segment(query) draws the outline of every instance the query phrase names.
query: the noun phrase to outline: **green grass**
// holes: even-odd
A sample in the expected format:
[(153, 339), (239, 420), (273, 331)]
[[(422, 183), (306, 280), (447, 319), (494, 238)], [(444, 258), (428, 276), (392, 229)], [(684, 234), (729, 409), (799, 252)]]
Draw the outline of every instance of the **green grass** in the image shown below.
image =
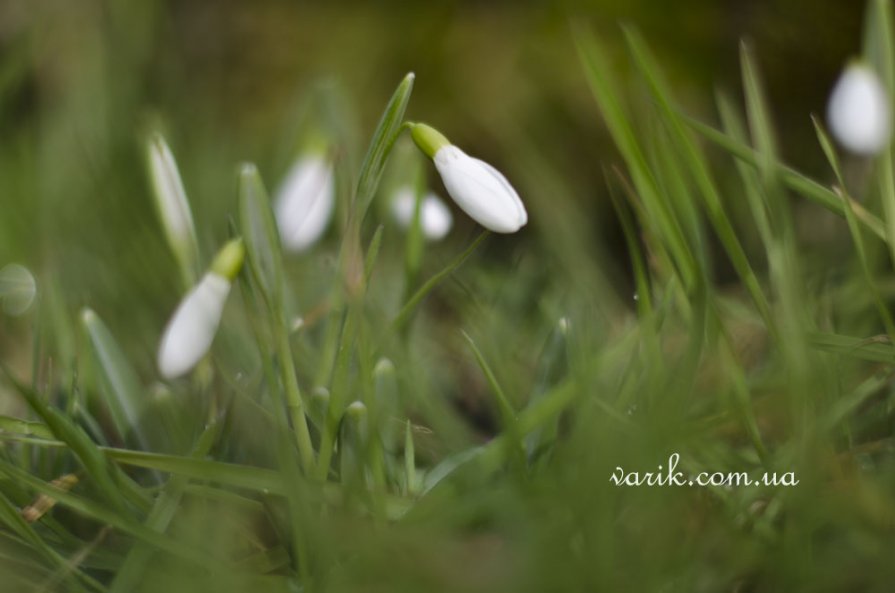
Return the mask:
[[(803, 147), (826, 158), (830, 169), (816, 180), (785, 164), (763, 80), (750, 47), (741, 50), (742, 92), (715, 93), (718, 120), (694, 116), (681, 103), (647, 41), (632, 27), (621, 31), (627, 66), (619, 65), (614, 43), (579, 22), (569, 32), (594, 99), (593, 116), (604, 124), (617, 150), (589, 157), (606, 184), (589, 190), (612, 202), (625, 245), (621, 262), (599, 236), (556, 163), (523, 133), (506, 132), (502, 164), (528, 207), (530, 224), (510, 238), (482, 231), (463, 219), (445, 243), (423, 243), (418, 228), (403, 237), (386, 215), (390, 190), (424, 176), (441, 192), (432, 164), (416, 161), (402, 123), (424, 78), (405, 77), (384, 104), (379, 124), (347, 130), (353, 119), (332, 89), (310, 91), (305, 106), (336, 144), (338, 215), (325, 240), (305, 255), (282, 254), (266, 187), (274, 187), (274, 158), (210, 165), (225, 151), (211, 142), (176, 151), (193, 208), (201, 269), (232, 236), (243, 237), (247, 254), (210, 356), (185, 378), (163, 383), (153, 363), (164, 321), (182, 294), (182, 274), (154, 214), (139, 145), (122, 148), (126, 168), (103, 167), (90, 182), (108, 234), (69, 231), (27, 260), (38, 279), (38, 300), (26, 317), (0, 317), (0, 591), (149, 591), (888, 591), (895, 580), (895, 442), (893, 435), (895, 193), (891, 150), (866, 164), (841, 156), (816, 118), (817, 145)], [(615, 470), (653, 472), (677, 452), (684, 472), (795, 472), (796, 487), (617, 487), (609, 481)], [(7, 182), (0, 206), (31, 216), (16, 198), (44, 170), (51, 185), (76, 171), (33, 157), (36, 140), (23, 133), (0, 152), (3, 171), (26, 171)], [(871, 0), (865, 30), (866, 57), (888, 73), (894, 61), (890, 2)], [(15, 215), (0, 222), (9, 253), (28, 253)], [(215, 201), (192, 198), (224, 183), (232, 185), (231, 196)], [(130, 239), (114, 227), (128, 215), (140, 221)], [(105, 269), (95, 270), (94, 253), (118, 253)], [(54, 273), (60, 266), (84, 270), (82, 279)]]

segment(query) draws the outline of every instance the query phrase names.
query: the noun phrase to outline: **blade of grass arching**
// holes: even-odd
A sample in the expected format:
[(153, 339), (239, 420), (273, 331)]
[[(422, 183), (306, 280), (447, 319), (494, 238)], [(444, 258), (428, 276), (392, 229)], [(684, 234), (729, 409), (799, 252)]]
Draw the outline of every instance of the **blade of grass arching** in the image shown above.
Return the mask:
[[(145, 527), (160, 534), (165, 532), (177, 511), (189, 479), (181, 474), (171, 477), (158, 496), (144, 522)], [(148, 564), (155, 552), (155, 548), (144, 542), (135, 542), (120, 566), (110, 587), (111, 593), (127, 593), (136, 590)], [(200, 436), (191, 456), (195, 458), (201, 458), (207, 455), (215, 440), (219, 431), (219, 425), (215, 423), (207, 425)]]
[[(435, 487), (444, 484), (449, 484), (449, 479), (455, 474), (459, 475), (468, 469), (474, 469), (484, 475), (498, 471), (504, 464), (511, 450), (509, 446), (518, 440), (505, 432), (490, 440), (487, 444), (456, 453), (431, 470), (424, 483), (426, 498), (437, 496), (440, 488)], [(581, 395), (581, 391), (575, 380), (568, 379), (553, 389), (541, 400), (521, 412), (518, 417), (517, 428), (519, 437), (523, 437), (556, 418), (572, 404)], [(426, 508), (418, 503), (413, 509)]]
[(372, 138), (362, 165), (355, 196), (356, 217), (358, 221), (362, 221), (374, 196), (390, 152), (395, 142), (402, 130), (404, 115), (412, 93), (415, 75), (409, 72), (395, 90), (380, 119)]
[[(864, 57), (882, 78), (889, 100), (888, 106), (890, 118), (892, 114), (892, 97), (895, 97), (895, 43), (893, 43), (892, 17), (891, 2), (887, 0), (872, 0), (869, 5), (864, 28)], [(875, 161), (875, 181), (878, 187), (882, 203), (887, 239), (893, 264), (895, 264), (895, 165), (890, 141)]]
[[(755, 169), (741, 159), (735, 159), (738, 172), (743, 182), (743, 188), (762, 242), (766, 248), (772, 243), (773, 237), (766, 205), (761, 195)], [(744, 126), (730, 100), (726, 95), (719, 93), (716, 98), (717, 107), (724, 131), (736, 140), (745, 144), (748, 140), (747, 133)]]
[(856, 359), (889, 364), (895, 364), (895, 347), (889, 337), (885, 335), (862, 338), (829, 333), (816, 332), (809, 335), (812, 345), (823, 351), (830, 352)]
[[(789, 390), (793, 394), (814, 391), (809, 383), (815, 375), (810, 370), (805, 332), (812, 328), (812, 322), (806, 313), (808, 300), (801, 290), (802, 274), (798, 264), (796, 237), (792, 215), (786, 194), (781, 187), (776, 165), (778, 158), (777, 145), (764, 90), (750, 49), (742, 43), (740, 53), (743, 84), (747, 115), (751, 136), (759, 157), (757, 166), (762, 192), (766, 199), (771, 216), (772, 241), (766, 245), (771, 281), (776, 290), (779, 325), (783, 331), (779, 337), (787, 358), (786, 362), (792, 377), (804, 382), (801, 390)], [(801, 410), (806, 402), (794, 402)]]
[(469, 346), (495, 397), (504, 432), (508, 441), (507, 446), (511, 448), (511, 458), (521, 463), (524, 443), (520, 441), (521, 436), (518, 429), (516, 412), (506, 395), (496, 376), (473, 339), (467, 332), (461, 330), (461, 334)]
[(609, 76), (611, 71), (604, 48), (600, 46), (592, 33), (584, 29), (574, 29), (574, 36), (577, 50), (592, 92), (612, 137), (622, 155), (638, 193), (649, 216), (648, 220), (667, 248), (686, 291), (694, 285), (698, 273), (694, 257), (681, 228), (660, 192), (633, 128), (630, 118), (622, 106), (622, 101), (617, 92), (621, 86)]
[(398, 330), (408, 322), (412, 316), (416, 308), (425, 297), (444, 280), (456, 271), (476, 249), (489, 235), (491, 231), (485, 230), (461, 253), (452, 260), (447, 266), (427, 280), (407, 302), (398, 313), (391, 325), (393, 331)]
[[(843, 198), (828, 188), (785, 165), (778, 163), (777, 170), (781, 183), (793, 191), (835, 213), (844, 216), (844, 207)], [(701, 136), (750, 165), (758, 166), (758, 154), (748, 144), (691, 117), (681, 114), (682, 121)], [(881, 219), (852, 200), (851, 205), (858, 220), (882, 241), (887, 242), (885, 225)]]
[(146, 439), (139, 427), (141, 411), (146, 398), (136, 374), (123, 354), (111, 333), (99, 317), (91, 309), (84, 309), (81, 314), (82, 324), (89, 338), (103, 384), (108, 395), (105, 401), (109, 409), (119, 435), (124, 439), (133, 433), (142, 448), (148, 448)]
[(0, 431), (8, 432), (28, 436), (34, 436), (44, 438), (53, 438), (53, 434), (46, 425), (42, 423), (23, 420), (7, 416), (0, 416)]
[(34, 391), (20, 383), (3, 367), (7, 379), (57, 439), (66, 443), (102, 495), (115, 511), (127, 516), (129, 513), (126, 501), (121, 491), (120, 481), (114, 479), (107, 462), (99, 450), (82, 429), (54, 409), (47, 406)]
[[(765, 184), (775, 183), (776, 178), (777, 148), (772, 125), (766, 102), (765, 95), (750, 48), (744, 43), (740, 44), (740, 58), (742, 81), (745, 98), (749, 127), (758, 158), (757, 167)], [(772, 205), (772, 213), (778, 210)]]
[(673, 138), (680, 149), (681, 157), (688, 166), (705, 205), (708, 217), (730, 260), (753, 300), (757, 309), (764, 319), (769, 331), (776, 334), (776, 325), (771, 313), (767, 299), (749, 262), (745, 252), (736, 235), (732, 224), (724, 209), (720, 196), (704, 156), (688, 132), (673, 106), (667, 87), (654, 66), (654, 62), (639, 34), (632, 29), (625, 29), (625, 35), (636, 64), (641, 72), (668, 125)]
[(651, 124), (648, 145), (648, 151), (658, 184), (668, 196), (685, 234), (689, 238), (700, 274), (707, 278), (711, 266), (702, 218), (696, 202), (692, 198), (693, 191), (685, 178), (686, 169), (681, 161), (680, 156), (662, 123), (655, 116), (650, 118)]
[(863, 381), (851, 391), (836, 401), (826, 413), (819, 424), (825, 430), (832, 431), (843, 422), (870, 398), (879, 393), (890, 384), (895, 369), (891, 368), (875, 373)]
[[(33, 526), (24, 519), (12, 503), (0, 491), (0, 523), (43, 556), (51, 563), (72, 573), (78, 582), (95, 591), (105, 591), (106, 589), (102, 584), (76, 567), (69, 565), (68, 560), (55, 551), (35, 530)], [(87, 590), (82, 587), (78, 587), (78, 590)]]
[(256, 491), (268, 491), (275, 494), (285, 494), (285, 489), (281, 475), (274, 470), (197, 458), (151, 453), (120, 449), (104, 448), (103, 452), (111, 460), (123, 464), (187, 476), (194, 480), (208, 481)]
[[(538, 373), (527, 408), (541, 399), (569, 372), (568, 347), (570, 327), (569, 320), (563, 316), (557, 323), (549, 335), (538, 360)], [(538, 427), (525, 437), (526, 453), (531, 464), (535, 461), (551, 446), (558, 436), (559, 427), (558, 422), (554, 420), (542, 427)]]
[(259, 292), (267, 303), (269, 322), (276, 346), (283, 392), (283, 406), (288, 410), (302, 463), (306, 471), (311, 471), (314, 465), (314, 452), (306, 417), (304, 402), (299, 387), (283, 307), (283, 290), (284, 274), (279, 236), (268, 196), (256, 167), (250, 164), (244, 164), (239, 171), (239, 196), (240, 226), (243, 233), (250, 270)]
[(818, 139), (824, 153), (835, 175), (844, 197), (843, 202), (845, 206), (844, 210), (849, 229), (864, 276), (880, 315), (887, 333), (891, 338), (895, 340), (895, 326), (892, 316), (883, 300), (877, 285), (874, 279), (872, 270), (858, 223), (855, 215), (851, 207), (851, 200), (848, 196), (840, 164), (831, 141), (820, 123), (816, 118), (812, 117), (813, 122)]
[(609, 197), (620, 223), (631, 263), (637, 297), (636, 302), (637, 311), (641, 319), (649, 318), (653, 311), (653, 298), (648, 269), (641, 245), (640, 238), (633, 218), (618, 193), (615, 186), (609, 178), (608, 173), (604, 173), (607, 184)]

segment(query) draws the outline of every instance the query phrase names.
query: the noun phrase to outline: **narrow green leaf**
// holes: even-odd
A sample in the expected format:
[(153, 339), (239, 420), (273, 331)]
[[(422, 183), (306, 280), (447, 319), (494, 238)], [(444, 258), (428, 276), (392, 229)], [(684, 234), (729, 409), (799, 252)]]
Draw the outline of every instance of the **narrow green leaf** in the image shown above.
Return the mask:
[(82, 323), (88, 335), (107, 396), (105, 402), (109, 408), (118, 433), (123, 439), (132, 434), (143, 448), (147, 448), (147, 442), (139, 427), (141, 414), (145, 403), (145, 395), (136, 373), (130, 365), (111, 333), (99, 317), (91, 309), (84, 309), (81, 314)]
[[(777, 166), (781, 181), (785, 186), (837, 214), (844, 217), (844, 207), (843, 198), (824, 186), (789, 167), (778, 163)], [(682, 115), (683, 121), (699, 134), (736, 157), (752, 165), (758, 165), (758, 157), (756, 151), (746, 144), (710, 126), (690, 117)], [(887, 242), (885, 226), (881, 219), (856, 203), (852, 203), (852, 207), (859, 221), (884, 242)]]
[(274, 315), (279, 315), (282, 304), (282, 295), (284, 278), (281, 247), (276, 223), (268, 195), (257, 169), (254, 164), (246, 163), (239, 167), (239, 224), (244, 240), (249, 263), (249, 268), (263, 298)]
[[(893, 42), (893, 31), (891, 2), (887, 0), (872, 0), (869, 4), (864, 27), (865, 57), (870, 63), (877, 74), (881, 76), (889, 98), (889, 119), (892, 120), (892, 99), (895, 95), (895, 42)], [(874, 176), (882, 204), (884, 217), (887, 241), (890, 249), (890, 256), (895, 264), (895, 163), (891, 141), (876, 160), (877, 169)]]
[(895, 339), (895, 322), (877, 286), (859, 225), (851, 204), (852, 200), (846, 194), (846, 187), (838, 158), (832, 143), (819, 121), (812, 116), (812, 119), (819, 142), (835, 175), (843, 193), (844, 212), (848, 226), (864, 276), (887, 332), (890, 337)]
[(410, 299), (402, 308), (392, 323), (392, 328), (398, 330), (408, 322), (416, 308), (425, 297), (444, 280), (456, 271), (476, 249), (491, 232), (486, 229), (461, 253), (444, 268), (439, 272), (430, 278)]
[(113, 478), (108, 463), (96, 445), (81, 428), (54, 409), (46, 405), (34, 391), (20, 383), (6, 371), (7, 378), (34, 412), (38, 415), (55, 437), (68, 445), (100, 492), (113, 509), (123, 515), (128, 514), (126, 501), (123, 495), (120, 482)]
[(497, 407), (502, 419), (504, 430), (510, 431), (516, 424), (516, 413), (490, 366), (485, 359), (475, 342), (469, 334), (461, 330), (461, 333), (469, 346), (493, 393), (497, 401)]
[[(146, 528), (154, 532), (165, 533), (180, 506), (181, 499), (188, 484), (188, 477), (181, 475), (176, 475), (171, 477), (157, 498), (144, 523)], [(127, 593), (136, 590), (147, 566), (155, 551), (154, 547), (145, 542), (136, 542), (121, 564), (110, 587), (111, 593)], [(192, 454), (192, 458), (202, 458), (208, 453), (219, 431), (218, 424), (210, 424), (203, 431)]]
[(698, 273), (695, 259), (679, 223), (674, 216), (668, 201), (664, 199), (632, 126), (632, 119), (625, 111), (617, 91), (620, 85), (610, 77), (611, 69), (604, 50), (590, 32), (584, 29), (576, 29), (575, 42), (589, 85), (601, 111), (605, 122), (624, 159), (638, 193), (648, 214), (647, 221), (655, 227), (656, 234), (666, 246), (684, 287), (689, 290), (695, 285)]
[(14, 533), (23, 541), (36, 550), (50, 562), (60, 568), (71, 571), (77, 579), (95, 591), (105, 591), (105, 587), (97, 581), (84, 573), (76, 567), (70, 566), (69, 562), (51, 547), (43, 537), (36, 531), (34, 527), (23, 518), (18, 510), (4, 494), (0, 492), (0, 524), (5, 525), (7, 529)]
[(625, 29), (625, 36), (636, 63), (648, 86), (668, 126), (670, 132), (680, 148), (682, 158), (688, 166), (705, 205), (708, 216), (731, 262), (769, 328), (774, 331), (775, 323), (766, 297), (726, 212), (706, 159), (695, 142), (689, 134), (676, 110), (673, 106), (671, 96), (645, 44), (638, 33), (632, 29)]
[(890, 338), (884, 335), (865, 338), (847, 336), (836, 334), (816, 332), (810, 336), (811, 343), (818, 349), (848, 357), (869, 361), (886, 363), (895, 365), (895, 346)]
[(76, 495), (45, 482), (5, 461), (0, 460), (0, 472), (31, 487), (38, 492), (56, 500), (58, 504), (69, 507), (76, 512), (104, 524), (109, 525), (179, 557), (192, 561), (211, 569), (221, 570), (220, 561), (195, 550), (193, 547), (177, 542), (149, 529), (124, 515), (118, 513), (103, 505)]
[(362, 165), (355, 197), (355, 205), (358, 209), (357, 219), (362, 220), (374, 196), (386, 162), (389, 154), (402, 129), (403, 119), (412, 91), (415, 77), (414, 73), (408, 73), (395, 90), (380, 119), (372, 138)]

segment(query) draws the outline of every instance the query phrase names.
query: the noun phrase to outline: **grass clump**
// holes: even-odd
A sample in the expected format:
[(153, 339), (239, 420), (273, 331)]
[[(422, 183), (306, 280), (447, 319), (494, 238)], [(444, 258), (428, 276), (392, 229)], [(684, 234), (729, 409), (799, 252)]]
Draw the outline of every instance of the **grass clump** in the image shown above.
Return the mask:
[[(430, 173), (406, 136), (414, 75), (405, 76), (388, 102), (361, 160), (334, 100), (326, 100), (314, 143), (324, 136), (337, 223), (315, 247), (285, 254), (262, 166), (239, 165), (232, 200), (218, 205), (218, 226), (191, 212), (189, 178), (160, 134), (149, 135), (149, 171), (158, 206), (152, 241), (165, 242), (145, 271), (169, 306), (198, 283), (202, 267), (228, 283), (212, 350), (186, 375), (162, 381), (152, 354), (165, 319), (159, 311), (134, 305), (128, 323), (105, 323), (101, 309), (80, 309), (50, 273), (38, 269), (38, 298), (27, 317), (4, 320), (20, 339), (3, 341), (0, 437), (0, 588), (11, 591), (662, 591), (887, 590), (895, 577), (888, 553), (895, 544), (892, 384), (895, 361), (891, 312), (895, 187), (891, 149), (864, 161), (841, 156), (817, 119), (818, 148), (831, 167), (823, 181), (813, 179), (784, 164), (758, 66), (748, 46), (741, 48), (742, 110), (729, 94), (717, 93), (718, 123), (705, 124), (682, 109), (645, 40), (631, 27), (622, 32), (635, 76), (630, 86), (620, 82), (605, 41), (580, 25), (571, 31), (587, 83), (620, 157), (603, 157), (607, 189), (624, 236), (626, 261), (615, 270), (547, 157), (520, 136), (503, 162), (528, 211), (529, 227), (510, 238), (461, 224), (443, 243), (423, 240), (419, 207)], [(890, 3), (873, 0), (867, 20), (865, 58), (877, 71), (891, 74), (893, 55)], [(734, 473), (756, 481), (753, 485), (630, 485), (648, 472), (663, 477), (672, 458), (684, 477)], [(394, 189), (412, 187), (417, 203), (405, 238), (384, 214)], [(807, 241), (803, 220), (825, 220), (823, 256)], [(764, 474), (790, 475), (790, 482), (760, 482)], [(611, 479), (629, 473), (626, 486)]]

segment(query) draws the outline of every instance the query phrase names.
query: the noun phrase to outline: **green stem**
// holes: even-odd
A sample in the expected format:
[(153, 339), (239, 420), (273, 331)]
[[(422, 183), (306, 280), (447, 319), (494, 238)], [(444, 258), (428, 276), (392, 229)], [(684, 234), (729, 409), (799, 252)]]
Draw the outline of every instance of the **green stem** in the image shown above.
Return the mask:
[(429, 279), (410, 299), (401, 310), (392, 323), (392, 330), (400, 329), (404, 324), (408, 322), (415, 309), (424, 298), (440, 283), (462, 265), (465, 261), (489, 235), (491, 231), (485, 230), (473, 241), (468, 248), (459, 255), (446, 267), (440, 272)]
[(314, 454), (301, 395), (294, 366), (288, 335), (284, 323), (277, 323), (275, 329), (278, 354), (280, 362), (281, 377), (285, 394), (286, 403), (295, 433), (296, 441), (304, 469), (309, 472), (313, 472), (314, 462)]

